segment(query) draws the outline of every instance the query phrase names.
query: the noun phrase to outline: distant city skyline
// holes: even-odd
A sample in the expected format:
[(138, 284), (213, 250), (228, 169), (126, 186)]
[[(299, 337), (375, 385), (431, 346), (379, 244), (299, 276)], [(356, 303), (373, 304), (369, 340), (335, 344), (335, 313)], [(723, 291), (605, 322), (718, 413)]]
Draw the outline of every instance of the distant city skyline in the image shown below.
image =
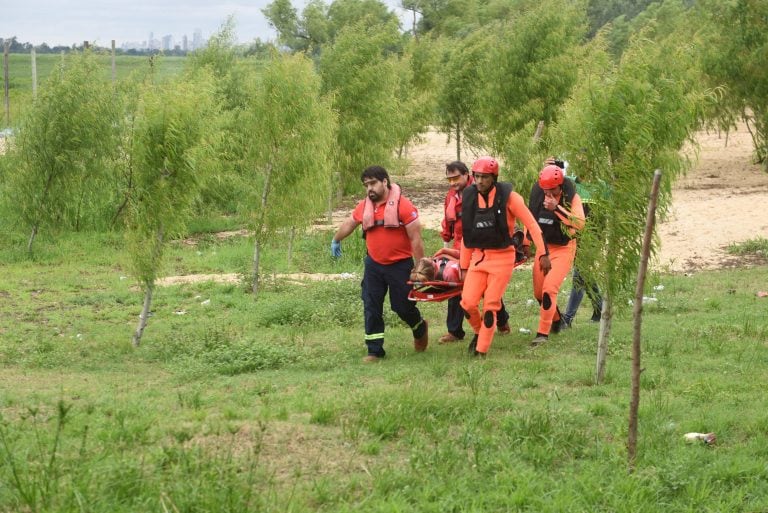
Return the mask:
[(100, 46), (110, 46), (113, 38), (119, 48), (125, 43), (147, 41), (151, 32), (159, 39), (168, 35), (179, 41), (186, 35), (191, 43), (195, 29), (199, 31), (205, 40), (217, 32), (230, 15), (234, 16), (238, 43), (248, 43), (257, 38), (264, 40), (273, 40), (276, 36), (261, 11), (271, 0), (259, 0), (250, 3), (234, 1), (220, 3), (197, 0), (173, 0), (159, 1), (138, 0), (131, 2), (112, 0), (89, 3), (77, 2), (69, 0), (31, 0), (4, 4), (0, 18), (0, 38), (16, 37), (19, 42), (37, 45), (44, 43), (50, 46), (69, 46), (87, 41)]
[[(185, 36), (191, 46), (194, 31), (199, 30), (204, 41), (218, 31), (229, 16), (234, 16), (236, 35), (239, 44), (249, 43), (258, 38), (264, 41), (274, 40), (277, 34), (269, 25), (261, 10), (272, 0), (212, 2), (201, 0), (168, 0), (162, 1), (138, 0), (130, 2), (122, 0), (108, 0), (91, 3), (69, 0), (27, 0), (10, 2), (2, 8), (0, 19), (0, 38), (16, 37), (19, 42), (37, 45), (45, 43), (52, 47), (79, 45), (85, 41), (108, 48), (114, 38), (119, 49), (126, 44), (149, 43), (149, 33), (162, 42), (163, 37), (170, 35), (179, 46)], [(398, 8), (400, 0), (383, 0), (402, 17), (403, 10)], [(300, 12), (305, 2), (301, 0), (295, 0), (294, 4)]]

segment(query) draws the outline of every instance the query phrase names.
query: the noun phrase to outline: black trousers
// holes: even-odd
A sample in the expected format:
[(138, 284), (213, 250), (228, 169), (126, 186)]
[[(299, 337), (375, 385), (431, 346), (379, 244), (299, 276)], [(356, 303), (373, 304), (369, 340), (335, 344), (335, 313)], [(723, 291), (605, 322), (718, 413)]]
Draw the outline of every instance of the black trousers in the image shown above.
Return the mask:
[(369, 355), (384, 356), (385, 352), (383, 347), (385, 326), (383, 316), (383, 308), (385, 296), (389, 292), (390, 308), (412, 329), (415, 339), (423, 334), (426, 326), (418, 309), (415, 302), (408, 299), (408, 294), (411, 288), (407, 283), (414, 261), (410, 258), (386, 265), (379, 264), (367, 255), (364, 260), (364, 273), (361, 285), (364, 309), (365, 339)]

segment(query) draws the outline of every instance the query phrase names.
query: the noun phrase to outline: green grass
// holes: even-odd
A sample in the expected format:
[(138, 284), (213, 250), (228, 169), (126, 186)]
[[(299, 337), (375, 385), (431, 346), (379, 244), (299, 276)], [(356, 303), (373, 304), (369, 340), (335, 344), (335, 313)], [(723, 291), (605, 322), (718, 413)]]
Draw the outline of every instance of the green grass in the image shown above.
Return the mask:
[[(32, 64), (30, 54), (9, 54), (9, 97), (11, 125), (15, 125), (23, 115), (25, 110), (32, 100), (33, 94)], [(180, 74), (186, 62), (186, 57), (172, 56), (161, 56), (154, 59), (157, 80), (163, 80), (174, 77)], [(118, 81), (126, 79), (132, 72), (149, 66), (149, 56), (131, 56), (121, 55), (115, 57), (115, 67), (116, 77)], [(58, 54), (37, 54), (36, 58), (37, 88), (43, 87), (48, 77), (57, 67), (61, 62), (62, 56)], [(104, 79), (112, 79), (112, 59), (111, 54), (100, 54), (96, 57), (101, 64)], [(2, 124), (5, 125), (5, 110), (3, 106)]]
[[(120, 234), (42, 235), (34, 261), (24, 255), (24, 240), (4, 237), (0, 251), (0, 511), (327, 511), (331, 512), (562, 511), (767, 511), (768, 503), (768, 405), (764, 382), (768, 371), (768, 300), (754, 294), (768, 276), (766, 266), (681, 276), (651, 275), (649, 290), (659, 301), (644, 307), (642, 378), (637, 471), (627, 474), (626, 449), (632, 319), (628, 310), (617, 314), (610, 343), (606, 384), (593, 384), (597, 330), (585, 305), (573, 326), (533, 352), (520, 328), (535, 328), (537, 310), (526, 303), (531, 294), (530, 270), (517, 269), (505, 296), (513, 329), (510, 335), (496, 338), (486, 361), (469, 360), (464, 344), (441, 346), (434, 343), (444, 328), (445, 303), (420, 304), (431, 326), (432, 345), (423, 355), (412, 352), (410, 331), (386, 309), (388, 357), (380, 364), (365, 366), (359, 276), (364, 248), (357, 234), (343, 241), (344, 257), (337, 262), (328, 256), (329, 232), (297, 238), (291, 263), (283, 243), (266, 250), (263, 291), (255, 303), (246, 284), (203, 283), (158, 288), (141, 348), (129, 344), (143, 299), (126, 271)], [(227, 219), (200, 222), (194, 244), (170, 244), (166, 274), (247, 272), (254, 240), (246, 236), (221, 240), (204, 229), (233, 227)], [(268, 276), (299, 271), (356, 274), (357, 278), (300, 285)], [(713, 447), (684, 443), (683, 433), (715, 431), (719, 442)], [(440, 247), (436, 233), (426, 232), (427, 248)]]
[(768, 259), (768, 239), (761, 237), (757, 237), (757, 238), (749, 240), (743, 243), (732, 244), (727, 247), (727, 252), (731, 254), (740, 255), (753, 255)]

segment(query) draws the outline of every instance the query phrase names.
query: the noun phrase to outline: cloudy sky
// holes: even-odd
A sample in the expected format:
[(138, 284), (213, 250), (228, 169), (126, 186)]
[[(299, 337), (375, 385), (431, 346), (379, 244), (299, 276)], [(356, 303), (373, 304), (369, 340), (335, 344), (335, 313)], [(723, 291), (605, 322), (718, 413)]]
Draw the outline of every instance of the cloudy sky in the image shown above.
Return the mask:
[[(19, 42), (27, 42), (38, 45), (44, 42), (50, 46), (80, 44), (85, 40), (107, 48), (114, 38), (118, 47), (125, 42), (139, 42), (147, 40), (151, 31), (156, 40), (170, 33), (177, 44), (186, 33), (190, 40), (195, 29), (201, 29), (204, 39), (217, 31), (229, 15), (234, 15), (239, 43), (247, 43), (258, 37), (264, 41), (274, 39), (276, 34), (269, 26), (261, 11), (271, 0), (238, 1), (234, 0), (222, 2), (199, 0), (96, 0), (88, 2), (81, 0), (4, 0), (0, 9), (0, 37), (5, 38), (16, 36)], [(387, 5), (397, 5), (400, 0), (387, 0)], [(295, 0), (294, 5), (301, 6), (304, 2)]]

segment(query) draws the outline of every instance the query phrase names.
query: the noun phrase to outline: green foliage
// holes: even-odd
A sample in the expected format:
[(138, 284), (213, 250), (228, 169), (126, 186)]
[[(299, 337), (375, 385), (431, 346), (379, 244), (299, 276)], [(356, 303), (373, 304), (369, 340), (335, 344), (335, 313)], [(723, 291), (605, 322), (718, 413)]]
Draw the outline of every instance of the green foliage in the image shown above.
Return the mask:
[(321, 83), (310, 60), (300, 55), (290, 56), (278, 56), (267, 65), (249, 106), (249, 117), (240, 130), (250, 136), (249, 145), (251, 149), (249, 167), (255, 219), (254, 226), (259, 238), (267, 238), (282, 229), (301, 228), (308, 225), (327, 204), (326, 184), (330, 183), (331, 165), (335, 129), (335, 119), (328, 102), (320, 97)]
[(733, 244), (729, 245), (726, 249), (728, 253), (738, 255), (755, 255), (764, 258), (768, 257), (768, 239), (762, 237), (758, 237), (742, 243)]
[(407, 43), (405, 53), (397, 63), (396, 72), (399, 78), (398, 97), (400, 120), (395, 120), (394, 126), (398, 133), (399, 151), (400, 156), (408, 144), (417, 140), (420, 134), (426, 132), (434, 117), (436, 96), (435, 92), (440, 82), (439, 61), (440, 44), (428, 39), (414, 40)]
[(519, 131), (526, 130), (524, 136), (533, 137), (530, 123), (543, 120), (548, 127), (556, 118), (558, 108), (568, 97), (576, 80), (582, 51), (579, 47), (585, 32), (584, 15), (580, 3), (557, 0), (546, 0), (494, 28), (487, 56), (473, 86), (481, 88), (479, 108), (470, 114), (476, 119), (470, 125), (474, 132), (471, 137), (496, 154), (512, 161), (512, 153), (507, 151), (507, 141)]
[(113, 188), (110, 159), (116, 154), (119, 101), (115, 101), (111, 85), (100, 76), (93, 55), (87, 53), (70, 56), (39, 90), (37, 98), (23, 120), (7, 157), (15, 168), (13, 174), (9, 172), (5, 198), (13, 206), (12, 210), (21, 227), (32, 231), (28, 247), (30, 251), (36, 233), (43, 228), (55, 227), (75, 229), (103, 227), (107, 213), (116, 202), (117, 191)]
[(768, 48), (768, 3), (752, 0), (736, 0), (728, 2), (704, 1), (700, 6), (707, 44), (703, 49), (703, 65), (706, 78), (711, 87), (727, 86), (727, 93), (715, 115), (721, 120), (720, 125), (730, 126), (736, 117), (744, 119), (752, 135), (757, 161), (765, 164), (768, 170), (768, 71), (764, 65)]
[(143, 285), (152, 287), (162, 262), (163, 248), (168, 240), (184, 232), (190, 211), (190, 206), (198, 190), (198, 185), (206, 170), (198, 165), (200, 143), (205, 140), (208, 121), (214, 113), (212, 106), (212, 82), (210, 76), (200, 73), (195, 81), (179, 82), (173, 84), (147, 85), (142, 93), (132, 141), (135, 186), (130, 199), (127, 220), (129, 248), (134, 276)]
[(572, 100), (564, 108), (560, 123), (552, 130), (550, 146), (566, 150), (576, 174), (588, 183), (609, 185), (609, 191), (595, 196), (587, 228), (580, 238), (579, 262), (591, 262), (580, 268), (591, 274), (602, 276), (601, 289), (617, 299), (627, 296), (634, 287), (634, 277), (638, 267), (652, 174), (658, 168), (664, 173), (657, 212), (662, 217), (670, 203), (670, 186), (688, 163), (679, 151), (698, 125), (698, 115), (707, 98), (698, 76), (693, 48), (674, 44), (655, 43), (639, 35), (633, 41), (617, 66), (612, 66), (598, 41)]
[(386, 4), (378, 0), (335, 0), (328, 5), (321, 0), (312, 0), (306, 3), (300, 16), (290, 0), (275, 0), (269, 4), (262, 11), (272, 27), (277, 31), (279, 42), (296, 52), (305, 52), (314, 55), (320, 54), (323, 47), (332, 44), (340, 32), (346, 28), (358, 25), (369, 27), (399, 23), (397, 16)]
[(460, 160), (463, 138), (472, 119), (472, 112), (476, 110), (479, 99), (479, 90), (475, 85), (483, 65), (483, 60), (489, 49), (488, 35), (483, 31), (478, 31), (465, 39), (445, 43), (444, 70), (445, 79), (441, 82), (437, 99), (437, 125), (441, 131), (455, 138), (457, 151), (455, 159)]
[(337, 144), (339, 154), (335, 164), (341, 175), (341, 185), (347, 193), (358, 188), (360, 172), (366, 167), (373, 164), (388, 166), (392, 159), (392, 153), (399, 143), (397, 130), (394, 125), (399, 119), (397, 57), (389, 52), (398, 46), (399, 36), (396, 23), (373, 27), (361, 24), (342, 29), (334, 43), (323, 52), (320, 62), (320, 73), (322, 77), (324, 92), (332, 98), (333, 108), (338, 114)]
[(587, 13), (589, 20), (589, 34), (591, 38), (607, 24), (612, 23), (618, 25), (626, 23), (645, 10), (659, 4), (653, 0), (588, 0), (587, 5)]
[(217, 122), (220, 132), (208, 142), (212, 145), (211, 152), (216, 158), (211, 160), (210, 171), (200, 183), (200, 192), (196, 208), (200, 212), (219, 212), (242, 215), (253, 207), (245, 193), (249, 188), (249, 176), (253, 169), (247, 155), (253, 133), (244, 133), (243, 124), (247, 122), (246, 113), (259, 75), (266, 61), (257, 57), (245, 58), (235, 43), (234, 22), (231, 18), (210, 38), (207, 46), (191, 55), (186, 72), (191, 75), (203, 69), (207, 70), (214, 76), (214, 96), (219, 108), (219, 118)]

